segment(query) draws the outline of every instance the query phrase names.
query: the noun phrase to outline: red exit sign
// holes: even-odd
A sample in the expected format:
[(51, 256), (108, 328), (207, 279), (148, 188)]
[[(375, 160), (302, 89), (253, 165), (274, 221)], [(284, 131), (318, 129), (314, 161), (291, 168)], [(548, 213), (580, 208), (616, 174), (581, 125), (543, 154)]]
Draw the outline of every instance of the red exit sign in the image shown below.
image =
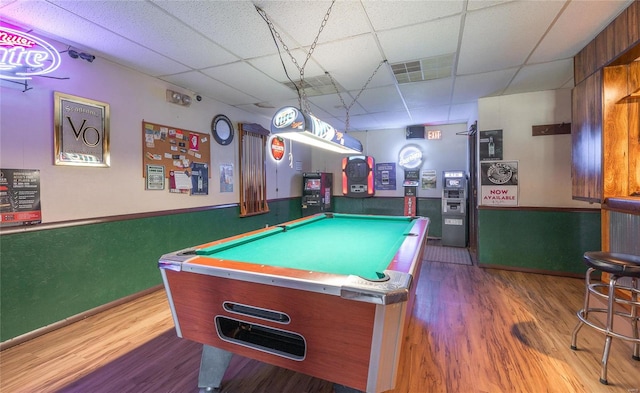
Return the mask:
[(427, 139), (430, 140), (440, 140), (441, 138), (441, 131), (439, 130), (428, 130), (427, 133)]

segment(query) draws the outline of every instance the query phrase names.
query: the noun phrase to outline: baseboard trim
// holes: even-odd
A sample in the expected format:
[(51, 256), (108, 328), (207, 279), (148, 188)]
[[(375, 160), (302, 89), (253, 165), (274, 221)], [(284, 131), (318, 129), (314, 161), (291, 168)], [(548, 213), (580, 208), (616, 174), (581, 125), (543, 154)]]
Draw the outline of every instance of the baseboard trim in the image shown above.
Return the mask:
[(0, 351), (7, 349), (33, 339), (40, 336), (84, 319), (91, 316), (131, 301), (162, 289), (164, 288), (163, 284), (158, 284), (158, 285), (122, 298), (116, 300), (86, 311), (54, 323), (24, 334), (2, 342), (0, 342)]
[(490, 264), (486, 264), (478, 263), (477, 266), (482, 268), (513, 271), (527, 273), (540, 274), (556, 276), (572, 278), (579, 278), (584, 279), (585, 275), (581, 274), (567, 272), (548, 270), (527, 268), (510, 266)]

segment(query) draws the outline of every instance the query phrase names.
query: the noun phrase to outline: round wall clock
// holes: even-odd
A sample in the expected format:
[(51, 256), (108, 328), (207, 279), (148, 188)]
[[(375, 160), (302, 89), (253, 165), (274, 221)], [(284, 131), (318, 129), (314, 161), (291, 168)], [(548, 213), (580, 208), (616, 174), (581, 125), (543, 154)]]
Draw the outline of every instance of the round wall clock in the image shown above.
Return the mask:
[(217, 143), (221, 145), (227, 145), (231, 143), (233, 139), (234, 135), (234, 131), (233, 126), (229, 118), (224, 115), (217, 115), (213, 118), (211, 128), (212, 134)]

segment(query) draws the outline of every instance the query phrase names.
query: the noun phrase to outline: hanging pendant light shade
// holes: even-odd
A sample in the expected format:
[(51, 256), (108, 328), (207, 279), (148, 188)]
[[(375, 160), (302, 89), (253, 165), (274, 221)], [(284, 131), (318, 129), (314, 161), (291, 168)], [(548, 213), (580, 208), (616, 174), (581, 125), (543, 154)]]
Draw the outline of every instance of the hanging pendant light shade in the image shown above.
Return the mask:
[(287, 106), (278, 110), (274, 116), (271, 123), (271, 133), (280, 137), (289, 139), (334, 152), (345, 154), (361, 154), (363, 150), (361, 142), (343, 132), (338, 131), (328, 123), (322, 121), (310, 114), (304, 113), (298, 108)]

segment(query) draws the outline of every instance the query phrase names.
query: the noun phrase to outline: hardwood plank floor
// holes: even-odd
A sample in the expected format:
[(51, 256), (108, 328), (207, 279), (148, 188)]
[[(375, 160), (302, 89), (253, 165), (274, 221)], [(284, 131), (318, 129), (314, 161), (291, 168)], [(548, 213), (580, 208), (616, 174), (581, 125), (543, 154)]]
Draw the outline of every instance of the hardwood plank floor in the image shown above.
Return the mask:
[[(632, 360), (630, 346), (614, 339), (609, 364), (609, 387), (598, 383), (603, 336), (586, 327), (582, 329), (578, 340), (579, 351), (570, 350), (570, 336), (576, 322), (575, 311), (581, 307), (584, 283), (579, 279), (480, 268), (476, 266), (441, 263), (425, 263), (420, 278), (417, 299), (402, 352), (397, 388), (388, 393), (550, 393), (593, 392), (640, 393), (640, 362)], [(176, 337), (164, 291), (158, 291), (32, 340), (0, 352), (0, 391), (4, 393), (62, 392), (67, 393), (140, 393), (147, 392), (196, 393), (201, 345)], [(222, 393), (333, 393), (332, 383), (236, 356), (224, 377)]]

